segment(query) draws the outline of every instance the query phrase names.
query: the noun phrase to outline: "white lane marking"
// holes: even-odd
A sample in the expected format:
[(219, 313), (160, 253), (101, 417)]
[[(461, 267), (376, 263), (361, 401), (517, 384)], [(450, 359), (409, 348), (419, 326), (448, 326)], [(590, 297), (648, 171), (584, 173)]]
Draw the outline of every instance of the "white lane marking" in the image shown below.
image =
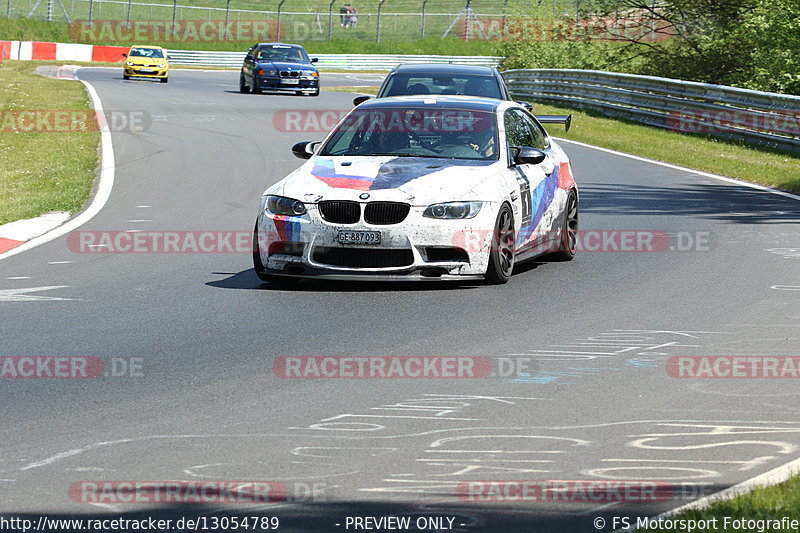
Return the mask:
[(800, 291), (800, 286), (782, 285), (774, 285), (769, 288), (776, 290), (793, 291)]
[(122, 510), (122, 506), (118, 504), (113, 504), (93, 502), (86, 502), (90, 505), (110, 510), (116, 513), (120, 513)]
[(69, 286), (45, 286), (43, 287), (38, 287), (14, 289), (0, 289), (0, 302), (9, 302), (32, 301), (50, 300), (54, 301), (59, 300), (76, 300), (71, 298), (52, 297), (31, 295), (27, 294), (29, 293), (55, 289), (66, 288)]
[(800, 195), (795, 194), (761, 185), (711, 173), (701, 171), (681, 166), (663, 162), (610, 149), (600, 147), (585, 143), (557, 137), (552, 137), (559, 142), (566, 142), (585, 147), (640, 161), (665, 167), (706, 177), (736, 185), (752, 188), (760, 191), (778, 195), (795, 200), (800, 200)]
[[(223, 438), (227, 439), (238, 438), (258, 438), (297, 437), (296, 432), (284, 433), (203, 434), (148, 435), (108, 441), (102, 441), (89, 444), (81, 448), (77, 448), (58, 453), (47, 458), (24, 465), (18, 471), (25, 471), (50, 465), (67, 458), (108, 446), (138, 442), (172, 439), (198, 439), (207, 440), (213, 438)], [(644, 419), (638, 420), (567, 426), (475, 427), (468, 428), (472, 430), (485, 430), (497, 432), (503, 430), (564, 430), (610, 428), (618, 426), (645, 424), (663, 424), (667, 422), (679, 423), (706, 423), (706, 421), (694, 420), (678, 420)], [(457, 432), (463, 429), (440, 429), (377, 438), (383, 439), (410, 438), (422, 437)], [(765, 424), (797, 424), (797, 421), (784, 421), (776, 420), (758, 422)], [(474, 450), (424, 450), (428, 452), (448, 452), (459, 451), (465, 453), (475, 453)], [(301, 436), (311, 439), (330, 439), (329, 435), (308, 435)], [(361, 437), (338, 436), (337, 439), (359, 441)], [(532, 453), (564, 453), (560, 451), (533, 450)], [(466, 395), (432, 394), (424, 394), (428, 396), (448, 396), (463, 397)], [(519, 453), (499, 450), (488, 453)], [(499, 399), (496, 397), (486, 396), (485, 399)], [(796, 461), (800, 468), (800, 458)], [(723, 420), (719, 423), (726, 423), (730, 421)], [(487, 453), (482, 449), (480, 453)], [(734, 420), (730, 423), (739, 423)]]
[(125, 230), (125, 232), (132, 233), (138, 232), (142, 232), (144, 230), (136, 229), (127, 229), (129, 230)]
[(48, 264), (52, 265), (65, 264), (70, 264), (74, 262), (72, 261), (68, 260), (65, 260), (61, 261), (51, 261), (46, 264)]
[(8, 280), (18, 280), (31, 279), (31, 276), (10, 276), (12, 277), (7, 277)]
[[(115, 167), (114, 154), (110, 129), (104, 120), (101, 126), (101, 150), (100, 173), (98, 181), (97, 192), (86, 210), (73, 219), (53, 230), (20, 245), (0, 255), (0, 260), (4, 259), (33, 248), (67, 234), (83, 225), (97, 215), (106, 204), (113, 188), (115, 173)], [(86, 86), (96, 112), (100, 115), (104, 114), (101, 101), (94, 87), (88, 81), (78, 80)]]
[(800, 248), (772, 248), (770, 249), (765, 249), (765, 251), (780, 255), (788, 259), (793, 259), (795, 258), (800, 259)]
[(150, 208), (153, 206), (147, 205), (139, 205), (135, 207), (139, 208)]
[(150, 222), (153, 220), (147, 219), (130, 219), (132, 220), (127, 220), (127, 222), (134, 223), (141, 223), (146, 222)]

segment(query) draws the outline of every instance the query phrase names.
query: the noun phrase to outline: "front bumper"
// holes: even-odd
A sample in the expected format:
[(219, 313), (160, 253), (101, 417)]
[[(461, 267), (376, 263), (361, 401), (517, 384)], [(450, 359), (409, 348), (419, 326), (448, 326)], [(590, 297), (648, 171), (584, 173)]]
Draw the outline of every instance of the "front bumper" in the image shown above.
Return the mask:
[[(312, 79), (292, 78), (273, 76), (275, 77), (257, 77), (253, 80), (258, 89), (274, 91), (278, 90), (295, 91), (299, 90), (312, 91), (319, 89), (319, 78)], [(286, 82), (287, 80), (296, 81), (297, 83)]]
[(124, 68), (124, 74), (131, 77), (154, 78), (163, 78), (168, 77), (169, 71), (169, 67), (161, 68), (153, 66), (126, 66)]
[[(361, 222), (354, 224), (333, 224), (322, 219), (316, 205), (307, 204), (308, 212), (300, 217), (281, 216), (262, 211), (258, 218), (258, 253), (267, 274), (306, 278), (397, 281), (406, 280), (455, 280), (482, 279), (487, 270), (496, 215), (498, 206), (486, 202), (476, 217), (462, 220), (440, 220), (422, 217), (423, 207), (413, 207), (403, 223), (388, 225), (374, 225)], [(340, 230), (351, 231), (381, 231), (381, 245), (342, 245), (336, 240)], [(355, 266), (373, 261), (379, 263), (385, 258), (388, 265)], [(434, 252), (445, 251), (435, 257)]]

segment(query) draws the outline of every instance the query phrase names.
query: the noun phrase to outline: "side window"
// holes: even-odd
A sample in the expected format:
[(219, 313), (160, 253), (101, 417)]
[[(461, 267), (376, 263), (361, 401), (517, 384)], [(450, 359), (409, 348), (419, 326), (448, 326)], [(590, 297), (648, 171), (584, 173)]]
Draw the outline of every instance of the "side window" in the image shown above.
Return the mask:
[(536, 121), (525, 115), (523, 115), (525, 121), (531, 130), (533, 141), (529, 146), (543, 150), (549, 148), (549, 144), (546, 133), (540, 124)]
[(532, 131), (529, 126), (526, 117), (517, 110), (513, 109), (506, 112), (504, 117), (507, 143), (510, 146), (520, 147), (525, 146), (531, 146), (534, 141)]

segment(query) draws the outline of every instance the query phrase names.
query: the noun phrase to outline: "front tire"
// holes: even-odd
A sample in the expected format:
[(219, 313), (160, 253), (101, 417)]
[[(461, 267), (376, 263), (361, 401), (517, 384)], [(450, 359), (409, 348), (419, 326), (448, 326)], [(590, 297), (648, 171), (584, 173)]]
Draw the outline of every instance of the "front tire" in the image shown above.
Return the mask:
[(247, 85), (243, 74), (240, 74), (240, 78), (239, 89), (240, 93), (246, 94), (250, 93), (250, 87), (248, 86)]
[(546, 257), (551, 261), (571, 261), (574, 257), (577, 249), (578, 227), (578, 198), (575, 190), (570, 190), (567, 199), (559, 237), (559, 247), (557, 251)]
[(130, 76), (125, 74), (123, 76), (124, 81), (125, 80), (130, 80)]
[(165, 78), (161, 78), (160, 81), (162, 83), (168, 83), (168, 77), (163, 77)]
[(498, 214), (493, 234), (488, 267), (485, 276), (486, 281), (492, 284), (506, 284), (510, 278), (515, 264), (515, 244), (516, 238), (512, 211), (508, 205), (503, 203)]

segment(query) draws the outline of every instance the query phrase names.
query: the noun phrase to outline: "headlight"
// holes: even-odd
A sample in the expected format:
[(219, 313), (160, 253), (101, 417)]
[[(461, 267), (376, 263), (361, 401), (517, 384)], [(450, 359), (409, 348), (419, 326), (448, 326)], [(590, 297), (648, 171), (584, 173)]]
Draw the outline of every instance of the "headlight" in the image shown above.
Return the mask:
[(479, 212), (483, 202), (472, 201), (474, 202), (454, 202), (429, 205), (423, 213), (424, 217), (440, 219), (465, 219), (475, 217)]
[(273, 195), (267, 196), (266, 209), (273, 214), (295, 216), (299, 216), (306, 213), (306, 208), (303, 202), (294, 199)]
[(274, 70), (270, 70), (260, 69), (257, 73), (257, 75), (268, 76), (273, 76), (277, 74), (278, 73)]
[(310, 71), (304, 71), (302, 74), (302, 78), (305, 79), (316, 79), (314, 78), (320, 77), (319, 76), (318, 72)]
[(128, 66), (132, 66), (136, 65), (134, 63), (130, 61), (126, 61), (126, 65)]

